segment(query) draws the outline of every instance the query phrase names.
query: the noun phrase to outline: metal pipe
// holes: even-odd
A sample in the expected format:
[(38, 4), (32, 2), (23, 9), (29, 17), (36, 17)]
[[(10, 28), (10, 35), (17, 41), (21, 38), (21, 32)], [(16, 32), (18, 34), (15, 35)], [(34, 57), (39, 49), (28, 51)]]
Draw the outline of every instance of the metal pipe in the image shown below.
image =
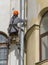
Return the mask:
[[(20, 53), (19, 51), (20, 54), (19, 65), (24, 65), (24, 31), (20, 30)], [(24, 0), (20, 0), (20, 18), (24, 20), (25, 16), (24, 15), (24, 11), (25, 5), (23, 4), (25, 4)], [(22, 24), (20, 22), (20, 27), (23, 28), (24, 30), (24, 25), (23, 27), (21, 26)]]

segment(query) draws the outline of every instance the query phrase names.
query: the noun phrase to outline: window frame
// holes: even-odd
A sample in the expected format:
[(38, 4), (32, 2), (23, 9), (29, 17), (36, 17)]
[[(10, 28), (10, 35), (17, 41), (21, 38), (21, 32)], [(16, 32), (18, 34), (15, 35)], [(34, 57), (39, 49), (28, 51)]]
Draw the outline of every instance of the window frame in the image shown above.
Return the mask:
[[(0, 43), (0, 46), (3, 46), (4, 49), (6, 46), (7, 50), (7, 57), (6, 62), (7, 60), (6, 65), (8, 65), (8, 56), (9, 52), (8, 49), (9, 43), (7, 42), (3, 42), (5, 43)], [(7, 38), (5, 39), (9, 39), (9, 38), (6, 33), (5, 33), (1, 31), (0, 30), (0, 35), (4, 35), (3, 36)], [(3, 60), (3, 59), (2, 58), (2, 60)]]
[[(46, 36), (48, 36), (48, 31), (44, 33), (40, 34), (40, 30), (39, 29), (39, 33), (40, 41), (39, 47), (40, 51), (39, 49), (40, 53), (39, 51), (39, 57), (40, 61), (44, 61), (42, 59), (42, 46), (41, 39)], [(48, 14), (48, 11), (47, 11), (42, 15), (41, 19), (40, 24), (41, 27), (42, 20), (46, 14), (47, 12)], [(45, 58), (44, 60), (46, 60)]]

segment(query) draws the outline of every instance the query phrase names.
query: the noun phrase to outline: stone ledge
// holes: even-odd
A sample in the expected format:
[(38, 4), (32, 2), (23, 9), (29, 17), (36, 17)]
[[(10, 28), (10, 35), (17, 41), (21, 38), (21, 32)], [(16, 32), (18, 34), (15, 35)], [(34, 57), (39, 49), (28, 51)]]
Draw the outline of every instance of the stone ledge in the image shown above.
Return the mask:
[(35, 64), (36, 65), (48, 65), (48, 59), (41, 61)]

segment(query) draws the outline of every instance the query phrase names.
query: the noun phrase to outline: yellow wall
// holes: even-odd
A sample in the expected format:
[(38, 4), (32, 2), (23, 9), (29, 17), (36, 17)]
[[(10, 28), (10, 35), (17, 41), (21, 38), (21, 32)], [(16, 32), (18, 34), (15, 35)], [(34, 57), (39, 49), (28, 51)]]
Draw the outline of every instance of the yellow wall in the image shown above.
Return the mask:
[[(26, 39), (27, 43), (24, 44), (27, 44), (26, 48), (27, 46), (26, 50), (28, 51), (26, 51), (27, 55), (26, 54), (27, 58), (27, 65), (31, 64), (29, 65), (35, 65), (35, 62), (39, 62), (39, 43), (38, 45), (39, 41), (39, 37), (38, 39), (39, 35), (38, 37), (39, 33), (39, 26), (35, 25), (27, 32)], [(37, 38), (36, 39), (36, 37), (37, 37)]]
[(35, 28), (37, 27), (31, 27), (35, 25), (34, 24), (40, 25), (40, 21), (42, 16), (48, 9), (48, 0), (28, 0), (28, 30), (25, 36), (26, 40), (26, 44), (25, 42), (27, 49), (25, 50), (27, 50), (26, 54), (27, 52), (27, 65), (35, 65), (35, 63), (40, 61), (39, 58), (40, 60), (39, 55), (40, 51), (39, 50), (39, 27)]
[[(29, 39), (28, 37), (27, 48), (27, 65), (34, 65), (35, 59), (35, 41), (36, 41), (34, 37), (35, 37), (35, 31), (31, 34), (30, 35)], [(32, 41), (31, 42), (31, 40), (32, 40)]]
[(44, 8), (48, 7), (48, 0), (28, 0), (28, 29), (34, 24), (38, 24), (39, 20), (38, 21), (39, 18), (37, 17), (41, 14), (40, 13)]

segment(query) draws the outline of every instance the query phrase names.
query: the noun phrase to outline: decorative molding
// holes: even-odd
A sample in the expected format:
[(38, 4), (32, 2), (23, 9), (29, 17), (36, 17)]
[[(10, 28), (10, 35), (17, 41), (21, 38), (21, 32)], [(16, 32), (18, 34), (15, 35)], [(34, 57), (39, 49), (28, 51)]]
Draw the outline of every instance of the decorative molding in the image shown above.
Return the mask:
[(39, 30), (39, 28), (40, 26), (36, 24), (34, 24), (31, 28), (30, 26), (30, 30), (29, 28), (25, 35), (24, 40), (25, 44), (24, 45), (25, 52), (27, 52), (27, 41), (30, 36), (31, 35), (33, 31), (38, 30)]
[(28, 29), (25, 35), (25, 39), (27, 39), (29, 34), (31, 34), (33, 31), (38, 30), (39, 30), (39, 28), (40, 26), (36, 24), (34, 24), (34, 25), (29, 28), (31, 29)]
[(47, 62), (48, 62), (48, 59), (46, 59), (42, 61), (36, 63), (36, 65), (41, 65)]

